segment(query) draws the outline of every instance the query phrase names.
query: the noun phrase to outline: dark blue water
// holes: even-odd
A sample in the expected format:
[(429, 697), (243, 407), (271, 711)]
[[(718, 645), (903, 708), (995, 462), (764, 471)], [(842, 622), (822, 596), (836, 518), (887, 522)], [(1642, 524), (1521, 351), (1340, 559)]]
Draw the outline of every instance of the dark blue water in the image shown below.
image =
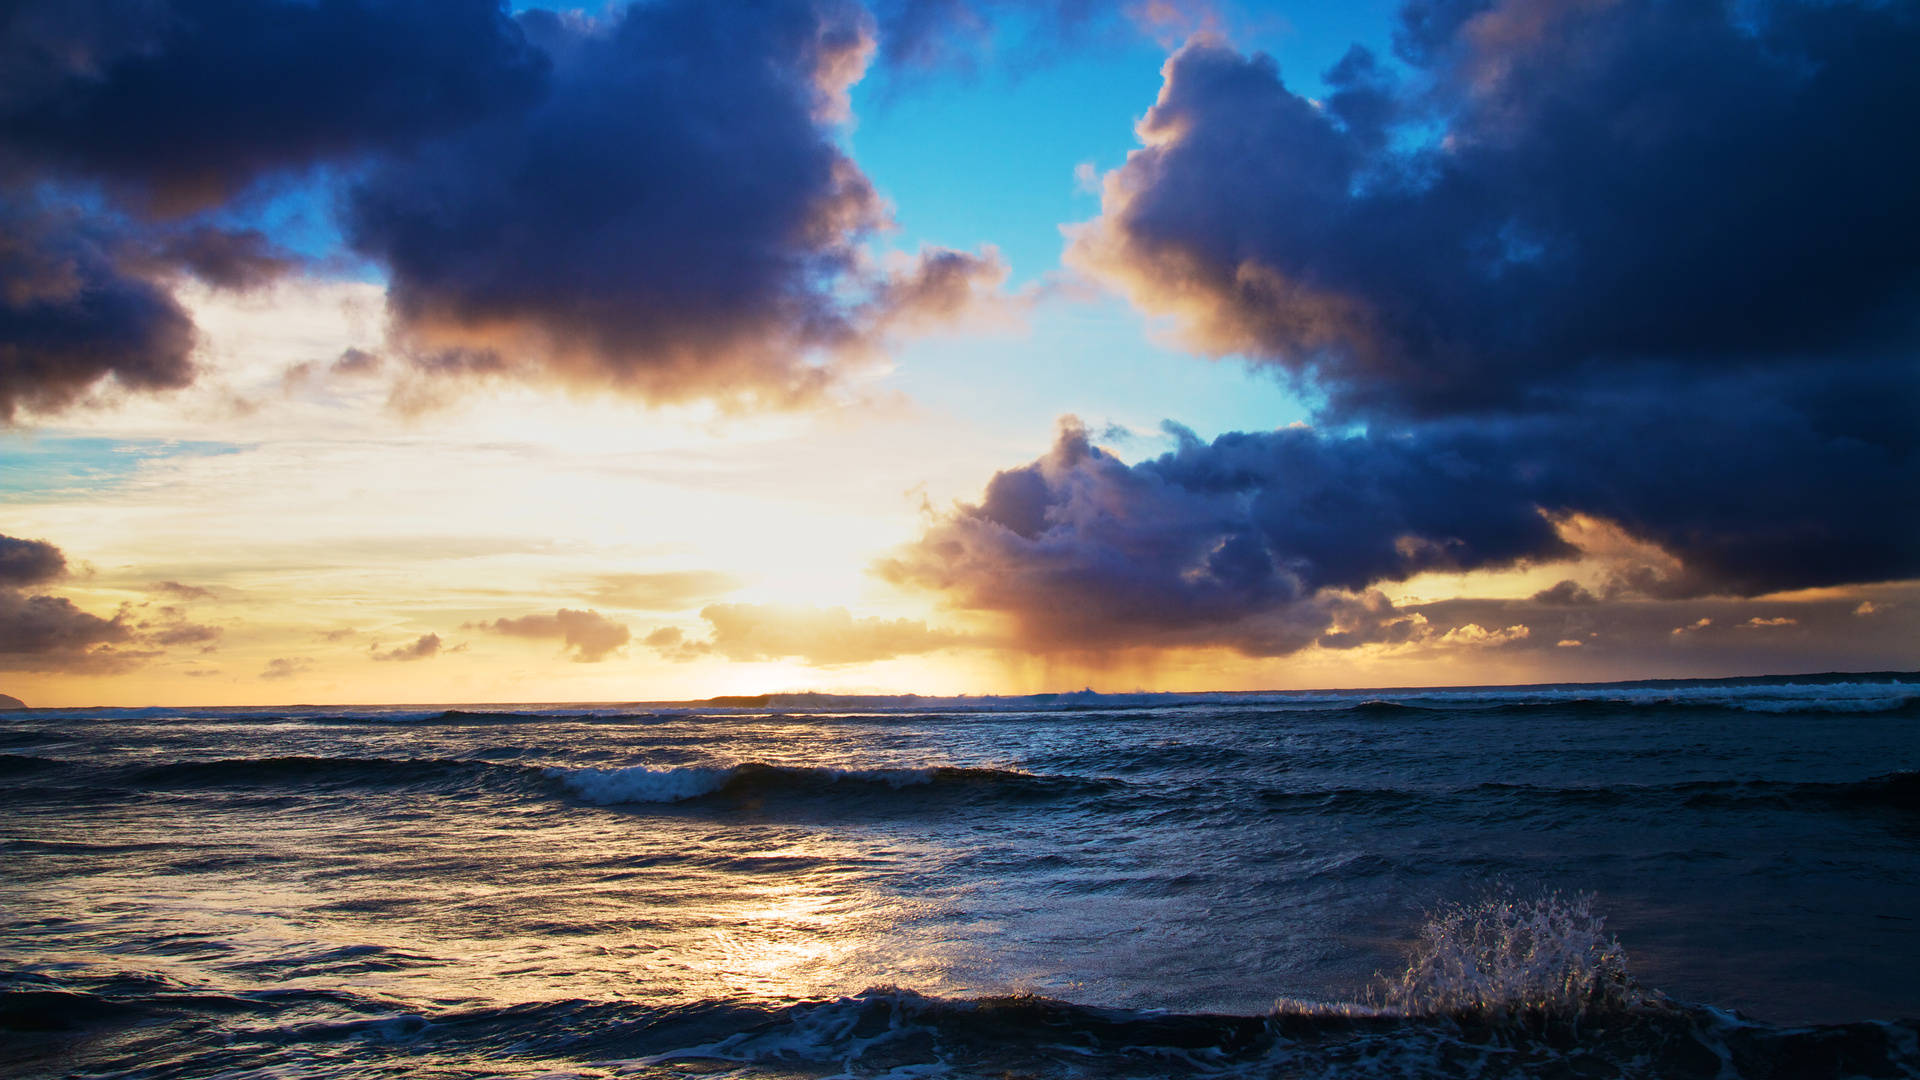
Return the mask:
[[(1920, 678), (1897, 676), (1654, 687), (989, 699), (743, 699), (724, 705), (32, 711), (0, 717), (0, 1075), (415, 1075), (1169, 1075), (1919, 1075), (1920, 1007)], [(1488, 970), (1523, 973), (1618, 946), (1617, 990), (1568, 1012), (1513, 990), (1491, 1006), (1461, 989)], [(1480, 946), (1436, 935), (1450, 905), (1481, 905)], [(1415, 1001), (1406, 971), (1438, 955), (1449, 974)], [(1545, 910), (1562, 921), (1501, 938), (1501, 918)]]

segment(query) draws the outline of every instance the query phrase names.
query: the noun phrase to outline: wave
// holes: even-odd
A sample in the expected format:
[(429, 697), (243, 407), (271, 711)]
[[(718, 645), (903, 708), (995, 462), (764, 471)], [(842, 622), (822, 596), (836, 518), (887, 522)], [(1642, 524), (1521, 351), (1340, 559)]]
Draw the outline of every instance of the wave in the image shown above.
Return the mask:
[(697, 1069), (714, 1061), (785, 1073), (804, 1063), (833, 1064), (843, 1076), (1148, 1075), (1535, 1077), (1545, 1075), (1651, 1077), (1792, 1077), (1814, 1080), (1860, 1075), (1912, 1075), (1920, 1063), (1920, 1020), (1791, 1028), (1772, 1027), (1709, 1007), (1677, 1003), (1633, 983), (1620, 950), (1592, 909), (1593, 897), (1549, 893), (1527, 900), (1507, 894), (1436, 912), (1423, 926), (1405, 975), (1387, 984), (1373, 1005), (1282, 1001), (1265, 1017), (1104, 1009), (1030, 996), (942, 999), (886, 986), (831, 1001), (799, 1004), (724, 1038), (649, 1056), (637, 1064)]
[(673, 803), (713, 796), (731, 799), (750, 799), (776, 794), (861, 796), (921, 787), (937, 793), (962, 793), (976, 797), (1043, 798), (1081, 791), (1103, 791), (1113, 786), (1112, 782), (1068, 777), (1048, 777), (1007, 770), (948, 767), (857, 769), (783, 766), (750, 763), (727, 767), (550, 768), (544, 772), (580, 799), (598, 805)]
[(1848, 809), (1920, 811), (1920, 772), (1901, 771), (1859, 781), (1836, 783), (1794, 783), (1767, 781), (1725, 782), (1695, 782), (1676, 786), (1676, 790), (1686, 795), (1685, 805), (1692, 807), (1728, 807), (1759, 806), (1771, 809)]
[[(883, 985), (850, 996), (788, 1004), (714, 999), (682, 1003), (534, 1001), (496, 1008), (433, 1009), (327, 991), (281, 990), (208, 995), (145, 979), (77, 991), (34, 973), (0, 994), (0, 1030), (69, 1040), (28, 1042), (27, 1052), (94, 1075), (154, 1066), (163, 1052), (167, 1075), (206, 1076), (317, 1066), (316, 1043), (330, 1046), (327, 1072), (345, 1076), (389, 1071), (464, 1074), (483, 1061), (489, 1074), (567, 1070), (585, 1060), (616, 1075), (730, 1072), (733, 1076), (953, 1077), (1220, 1076), (1509, 1078), (1559, 1076), (1842, 1079), (1920, 1072), (1920, 1019), (1780, 1028), (1707, 1006), (1678, 1002), (1635, 985), (1588, 897), (1547, 894), (1526, 900), (1505, 894), (1435, 913), (1422, 928), (1407, 971), (1369, 1003), (1278, 1002), (1269, 1014), (1252, 1016), (1105, 1008), (1028, 995), (945, 998)], [(99, 1037), (137, 1024), (149, 1037), (139, 1041)]]
[(756, 763), (721, 766), (594, 768), (527, 765), (474, 759), (292, 756), (199, 760), (105, 769), (28, 756), (0, 754), (0, 776), (36, 774), (57, 769), (75, 770), (64, 786), (78, 785), (88, 790), (262, 790), (329, 791), (364, 789), (426, 793), (484, 793), (530, 796), (567, 796), (595, 805), (664, 804), (706, 799), (753, 803), (770, 797), (829, 798), (839, 805), (916, 791), (929, 798), (1017, 801), (1108, 791), (1119, 782), (984, 768), (935, 767), (858, 769), (784, 766)]
[(0, 776), (12, 776), (38, 772), (65, 767), (67, 763), (56, 759), (49, 759), (30, 755), (0, 754)]
[(1431, 716), (1435, 710), (1383, 699), (1370, 699), (1349, 706), (1345, 711), (1354, 714), (1366, 716), (1399, 717)]
[[(1017, 1076), (1048, 1080), (1091, 1077), (1474, 1077), (1483, 1080), (1591, 1076), (1671, 1080), (1793, 1077), (1797, 1080), (1913, 1075), (1920, 1067), (1920, 1019), (1796, 1027), (1771, 1026), (1724, 1010), (1651, 996), (1640, 1003), (1591, 1013), (1579, 1026), (1459, 1015), (1431, 1016), (1360, 1006), (1288, 1002), (1259, 1017), (1105, 1008), (1027, 995), (948, 999), (891, 986), (847, 996), (785, 1005), (715, 999), (682, 1003), (547, 1001), (495, 1008), (434, 1009), (332, 993), (115, 995), (35, 988), (0, 993), (0, 1025), (18, 1064), (92, 1075), (163, 1072), (180, 1077), (286, 1073), (341, 1077), (382, 1073), (453, 1075), (579, 1075), (582, 1062), (593, 1062), (593, 1075), (721, 1074), (733, 1077), (978, 1078)], [(102, 1038), (120, 1030), (142, 1038)]]
[(526, 791), (538, 787), (538, 771), (524, 766), (462, 759), (422, 758), (409, 759), (285, 756), (277, 757), (187, 761), (136, 767), (122, 771), (111, 779), (138, 788), (172, 789), (195, 788), (371, 788), (445, 791), (458, 790)]
[(1256, 1017), (1104, 1009), (1027, 996), (950, 1000), (885, 987), (835, 1001), (797, 1005), (731, 1037), (639, 1058), (632, 1066), (708, 1070), (731, 1065), (746, 1075), (791, 1075), (828, 1067), (843, 1076), (1015, 1076), (1480, 1077), (1603, 1076), (1653, 1078), (1793, 1077), (1798, 1080), (1911, 1075), (1920, 1062), (1920, 1020), (1788, 1028), (1757, 1023), (1720, 1010), (1661, 999), (1592, 1015), (1583, 1027), (1423, 1016), (1352, 1007), (1293, 1005)]
[(17, 748), (55, 742), (67, 741), (69, 737), (56, 733), (30, 729), (10, 731), (0, 730), (0, 747)]
[[(1124, 796), (1140, 789), (1110, 774), (1134, 771), (1143, 755), (1069, 762), (1049, 757), (1050, 765), (1102, 765), (1107, 777), (944, 766), (856, 769), (747, 763), (732, 765), (612, 768), (545, 766), (473, 759), (292, 756), (199, 760), (106, 769), (58, 759), (0, 752), (0, 776), (43, 787), (14, 789), (54, 794), (77, 784), (89, 790), (277, 789), (315, 791), (371, 789), (428, 793), (478, 793), (533, 797), (561, 795), (599, 806), (682, 803), (703, 800), (742, 804), (770, 799), (827, 799), (838, 805), (964, 800), (1014, 802), (1085, 796)], [(1242, 794), (1271, 814), (1344, 815), (1432, 814), (1453, 806), (1479, 815), (1501, 804), (1525, 813), (1537, 808), (1649, 808), (1821, 812), (1850, 811), (1920, 813), (1920, 772), (1901, 771), (1847, 782), (1693, 781), (1662, 785), (1625, 784), (1561, 787), (1491, 782), (1455, 788), (1301, 788), (1248, 786)], [(1217, 799), (1221, 781), (1209, 779), (1189, 790), (1196, 798)], [(1180, 752), (1177, 764), (1193, 764), (1194, 755)]]
[(1692, 781), (1663, 785), (1626, 784), (1566, 787), (1490, 782), (1465, 787), (1424, 790), (1400, 788), (1264, 788), (1253, 796), (1273, 813), (1341, 814), (1430, 814), (1444, 803), (1453, 803), (1481, 815), (1493, 804), (1590, 809), (1618, 808), (1627, 806), (1744, 809), (1779, 811), (1887, 810), (1920, 812), (1920, 771), (1901, 771), (1851, 782)]

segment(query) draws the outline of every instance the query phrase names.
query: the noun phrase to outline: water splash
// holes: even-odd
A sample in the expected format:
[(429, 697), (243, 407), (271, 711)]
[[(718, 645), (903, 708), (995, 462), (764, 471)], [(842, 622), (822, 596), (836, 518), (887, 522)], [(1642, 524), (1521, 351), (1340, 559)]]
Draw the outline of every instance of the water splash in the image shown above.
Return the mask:
[(1592, 1013), (1613, 1011), (1647, 1003), (1648, 998), (1628, 974), (1623, 947), (1604, 932), (1604, 917), (1594, 914), (1595, 894), (1564, 896), (1556, 890), (1531, 899), (1517, 899), (1509, 890), (1472, 903), (1446, 906), (1431, 914), (1422, 927), (1405, 972), (1388, 982), (1379, 996), (1382, 1009), (1408, 1016), (1577, 1022)]

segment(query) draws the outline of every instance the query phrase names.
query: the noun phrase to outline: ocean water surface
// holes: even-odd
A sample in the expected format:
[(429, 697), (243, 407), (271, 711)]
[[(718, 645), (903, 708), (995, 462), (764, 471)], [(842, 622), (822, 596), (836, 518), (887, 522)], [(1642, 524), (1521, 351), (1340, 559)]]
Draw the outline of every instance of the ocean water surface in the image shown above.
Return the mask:
[(1920, 675), (1455, 690), (932, 699), (793, 695), (697, 703), (423, 707), (28, 710), (0, 716), (0, 1076), (378, 1076), (1549, 1076), (1766, 1077), (1920, 1076), (1920, 698)]

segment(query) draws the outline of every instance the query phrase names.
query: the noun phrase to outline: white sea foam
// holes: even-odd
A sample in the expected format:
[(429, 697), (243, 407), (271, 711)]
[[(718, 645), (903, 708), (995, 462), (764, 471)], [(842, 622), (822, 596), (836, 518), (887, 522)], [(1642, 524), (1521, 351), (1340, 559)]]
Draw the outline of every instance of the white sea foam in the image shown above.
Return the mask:
[(670, 803), (698, 797), (720, 789), (733, 776), (733, 769), (691, 767), (655, 769), (643, 766), (613, 769), (581, 769), (549, 768), (547, 775), (560, 781), (570, 791), (584, 800), (599, 805), (634, 803)]

